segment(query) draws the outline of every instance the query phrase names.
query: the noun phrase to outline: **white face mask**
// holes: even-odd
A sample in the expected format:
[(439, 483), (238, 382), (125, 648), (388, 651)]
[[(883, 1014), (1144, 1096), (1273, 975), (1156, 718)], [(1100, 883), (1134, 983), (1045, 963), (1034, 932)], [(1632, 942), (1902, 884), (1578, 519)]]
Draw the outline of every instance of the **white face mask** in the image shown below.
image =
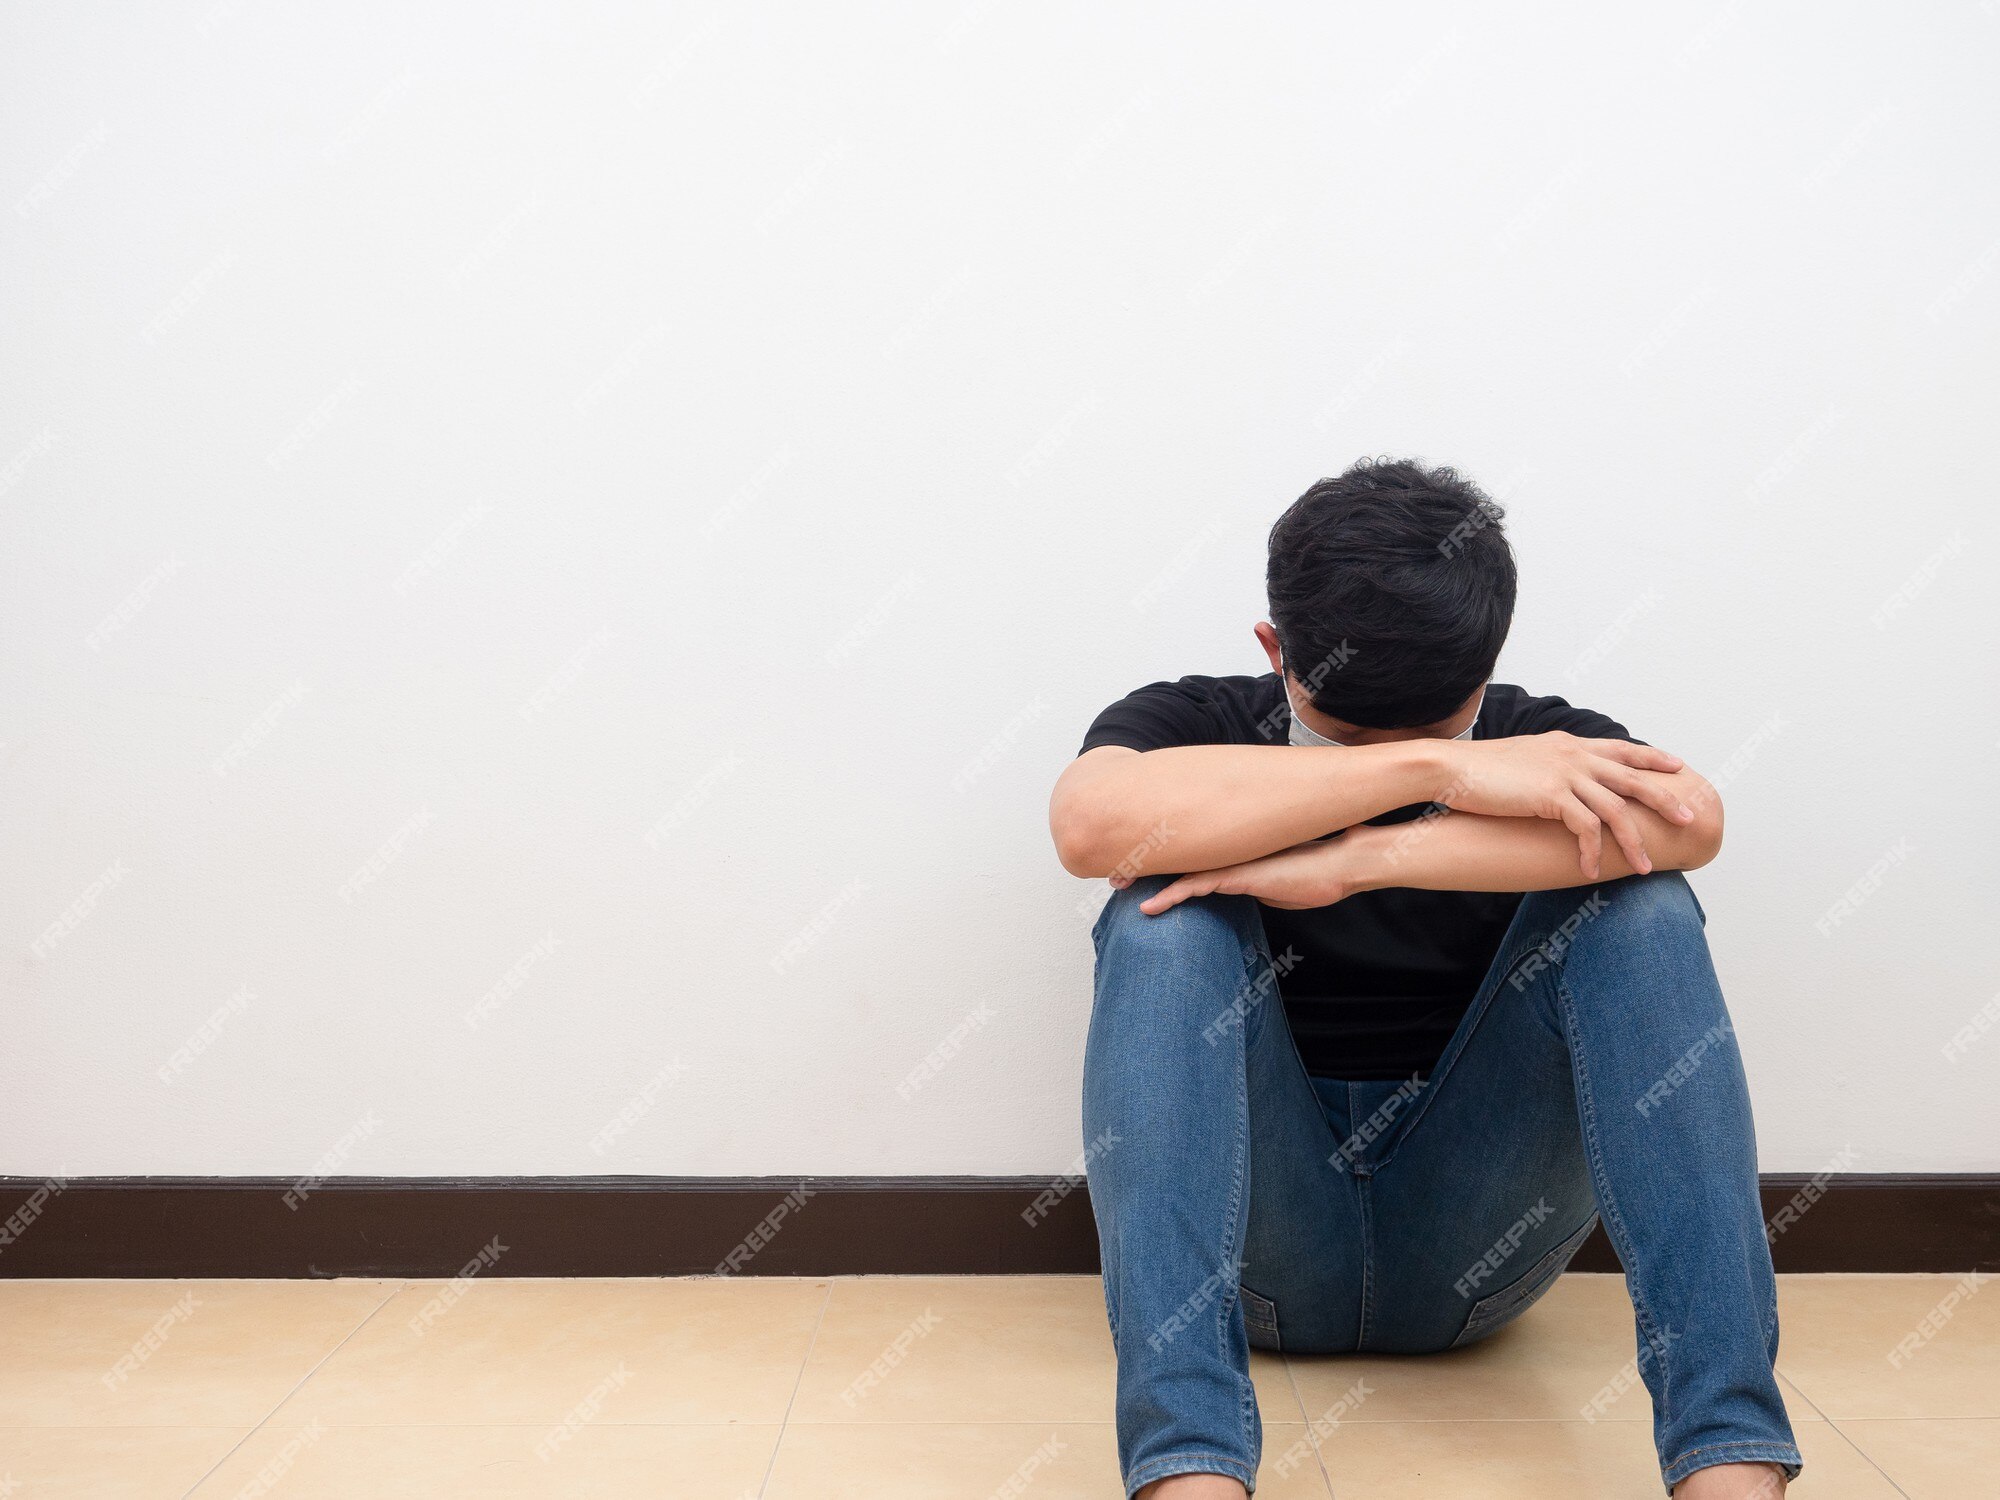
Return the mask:
[[(1296, 701), (1292, 698), (1290, 678), (1280, 665), (1280, 675), (1291, 711), (1291, 720), (1288, 736), (1289, 745), (1298, 746), (1348, 748), (1342, 743), (1321, 735), (1304, 723), (1298, 712)], [(1454, 736), (1454, 740), (1468, 740), (1472, 738), (1483, 703), (1483, 688), (1472, 720), (1464, 731)]]

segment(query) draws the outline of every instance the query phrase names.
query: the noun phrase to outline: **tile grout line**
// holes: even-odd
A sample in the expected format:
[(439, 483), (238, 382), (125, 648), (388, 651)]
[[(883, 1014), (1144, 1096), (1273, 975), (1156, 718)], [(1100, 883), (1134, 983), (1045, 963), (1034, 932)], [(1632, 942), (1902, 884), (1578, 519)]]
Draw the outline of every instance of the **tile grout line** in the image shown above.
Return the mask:
[(1785, 1384), (1798, 1394), (1827, 1427), (1837, 1435), (1872, 1468), (1876, 1471), (1897, 1494), (1909, 1500), (1908, 1494), (1854, 1438), (1842, 1430), (1838, 1425), (1805, 1391), (1798, 1383), (1789, 1376), (1784, 1376)]
[(829, 1278), (826, 1292), (805, 1351), (774, 1442), (773, 1449), (757, 1491), (757, 1500), (762, 1500), (775, 1467), (775, 1463), (804, 1374), (823, 1324), (835, 1282)]
[(1908, 1494), (1896, 1480), (1851, 1436), (1838, 1427), (1830, 1418), (1825, 1418), (1826, 1425), (1838, 1436), (1873, 1469), (1877, 1472), (1896, 1494), (1906, 1500), (1910, 1500)]
[(259, 1433), (317, 1371), (367, 1325), (387, 1304), (409, 1286), (407, 1279), (399, 1279), (375, 1308), (370, 1310), (346, 1335), (317, 1361), (282, 1395), (274, 1406), (205, 1472), (199, 1476), (184, 1494), (181, 1500), (187, 1500), (233, 1456), (252, 1437)]
[(1314, 1441), (1312, 1419), (1307, 1415), (1302, 1391), (1298, 1385), (1295, 1370), (1288, 1357), (1280, 1354), (1287, 1377), (1305, 1424), (1306, 1439), (1312, 1446), (1316, 1464), (1321, 1474), (1328, 1500), (1335, 1500), (1334, 1490), (1320, 1444)]

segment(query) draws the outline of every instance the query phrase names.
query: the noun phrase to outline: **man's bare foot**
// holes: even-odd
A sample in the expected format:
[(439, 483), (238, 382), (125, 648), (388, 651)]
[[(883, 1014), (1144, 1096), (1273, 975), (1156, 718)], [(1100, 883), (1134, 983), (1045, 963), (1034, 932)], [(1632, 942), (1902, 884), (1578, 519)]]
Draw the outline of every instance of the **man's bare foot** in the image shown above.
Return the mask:
[(1224, 1475), (1201, 1473), (1170, 1476), (1147, 1485), (1138, 1492), (1133, 1500), (1246, 1500), (1247, 1491), (1239, 1481)]
[(1770, 1463), (1732, 1463), (1707, 1467), (1690, 1474), (1673, 1489), (1672, 1500), (1781, 1500), (1788, 1488), (1782, 1469)]

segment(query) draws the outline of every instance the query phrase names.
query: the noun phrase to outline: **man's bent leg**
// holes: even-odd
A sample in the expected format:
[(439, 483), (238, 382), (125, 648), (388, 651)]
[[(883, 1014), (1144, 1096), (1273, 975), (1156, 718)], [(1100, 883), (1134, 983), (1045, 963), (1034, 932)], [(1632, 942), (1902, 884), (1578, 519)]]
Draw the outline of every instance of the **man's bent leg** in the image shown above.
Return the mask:
[(1482, 987), (1419, 1099), (1373, 1169), (1377, 1238), (1384, 1265), (1380, 1312), (1367, 1331), (1366, 1347), (1413, 1352), (1472, 1342), (1503, 1326), (1548, 1289), (1589, 1228), (1593, 1199), (1625, 1266), (1639, 1331), (1638, 1357), (1582, 1415), (1594, 1416), (1639, 1378), (1652, 1391), (1662, 1474), (1670, 1488), (1693, 1471), (1734, 1462), (1769, 1461), (1794, 1472), (1799, 1460), (1775, 1381), (1775, 1287), (1759, 1204), (1747, 1087), (1693, 897), (1680, 874), (1667, 873), (1526, 896)]
[(1526, 897), (1520, 919), (1546, 936), (1523, 962), (1548, 965), (1546, 977), (1570, 1050), (1583, 1140), (1603, 1221), (1624, 1265), (1639, 1328), (1639, 1371), (1653, 1397), (1656, 1439), (1668, 1488), (1699, 1469), (1730, 1463), (1772, 1462), (1795, 1475), (1800, 1461), (1774, 1374), (1778, 1329), (1775, 1279), (1758, 1192), (1756, 1148), (1749, 1096), (1736, 1039), (1711, 960), (1699, 908), (1683, 876), (1665, 873)]
[[(1095, 997), (1085, 1064), (1083, 1112), (1092, 1204), (1099, 1230), (1107, 1307), (1118, 1358), (1118, 1448), (1128, 1494), (1169, 1475), (1222, 1474), (1254, 1488), (1261, 1438), (1239, 1279), (1256, 1287), (1260, 1266), (1244, 1264), (1255, 1131), (1259, 1191), (1270, 1200), (1302, 1201), (1312, 1195), (1287, 1191), (1283, 1163), (1296, 1159), (1302, 1172), (1324, 1168), (1326, 1126), (1291, 1045), (1257, 906), (1245, 897), (1209, 897), (1185, 903), (1156, 918), (1140, 913), (1138, 904), (1167, 883), (1155, 876), (1113, 894), (1098, 923)], [(1324, 1209), (1286, 1243), (1287, 1252), (1338, 1258), (1322, 1241), (1339, 1229)], [(1257, 1342), (1276, 1341), (1259, 1313)]]

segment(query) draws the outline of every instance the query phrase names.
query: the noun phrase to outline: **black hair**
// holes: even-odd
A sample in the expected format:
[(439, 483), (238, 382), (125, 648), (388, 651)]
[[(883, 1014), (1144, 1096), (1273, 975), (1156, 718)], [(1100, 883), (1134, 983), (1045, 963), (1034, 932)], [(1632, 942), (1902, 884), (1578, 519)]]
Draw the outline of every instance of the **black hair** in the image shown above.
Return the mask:
[(1504, 512), (1479, 487), (1450, 468), (1387, 458), (1360, 461), (1340, 475), (1314, 483), (1279, 519), (1270, 533), (1267, 572), (1268, 602), (1287, 668), (1319, 711), (1360, 728), (1408, 728), (1444, 720), (1489, 679), (1512, 620), (1517, 570), (1501, 525)]

